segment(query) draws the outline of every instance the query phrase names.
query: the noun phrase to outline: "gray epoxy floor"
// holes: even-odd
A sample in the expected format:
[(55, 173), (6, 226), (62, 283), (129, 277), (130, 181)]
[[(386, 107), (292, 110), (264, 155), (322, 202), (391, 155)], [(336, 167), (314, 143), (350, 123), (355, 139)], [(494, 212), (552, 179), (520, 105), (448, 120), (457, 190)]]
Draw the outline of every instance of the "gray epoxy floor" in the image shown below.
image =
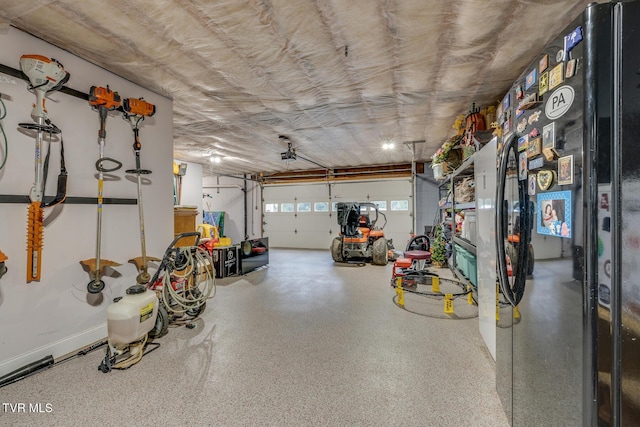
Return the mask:
[[(158, 341), (163, 345), (128, 370), (104, 374), (96, 370), (105, 352), (101, 349), (0, 389), (1, 402), (50, 403), (52, 413), (7, 413), (0, 408), (0, 425), (35, 425), (86, 426), (105, 422), (126, 426), (159, 425), (220, 426), (246, 425), (391, 426), (508, 426), (495, 389), (495, 367), (479, 335), (477, 318), (442, 319), (442, 302), (408, 294), (406, 312), (393, 303), (394, 290), (389, 286), (392, 265), (359, 267), (334, 265), (328, 251), (304, 251), (276, 249), (270, 251), (270, 266), (242, 277), (219, 279), (216, 297), (210, 301), (196, 329), (175, 328)], [(461, 298), (454, 303), (457, 312), (470, 312)]]

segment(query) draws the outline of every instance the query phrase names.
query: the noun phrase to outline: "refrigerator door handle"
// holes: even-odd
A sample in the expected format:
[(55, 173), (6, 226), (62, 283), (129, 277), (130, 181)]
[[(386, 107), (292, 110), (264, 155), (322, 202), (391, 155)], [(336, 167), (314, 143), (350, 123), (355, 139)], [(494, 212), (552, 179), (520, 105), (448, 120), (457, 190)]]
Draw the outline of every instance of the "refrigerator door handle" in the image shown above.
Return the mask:
[(531, 221), (532, 209), (529, 202), (527, 180), (518, 180), (518, 199), (520, 211), (518, 221), (519, 239), (517, 255), (515, 262), (513, 286), (510, 285), (508, 276), (505, 243), (507, 231), (506, 214), (509, 205), (505, 197), (505, 190), (509, 160), (509, 153), (513, 151), (517, 168), (519, 168), (517, 145), (517, 136), (513, 135), (505, 144), (500, 160), (498, 171), (498, 182), (496, 200), (497, 209), (496, 214), (496, 241), (498, 265), (497, 271), (498, 281), (502, 292), (506, 299), (514, 306), (518, 305), (523, 296), (527, 277), (528, 248), (531, 238)]

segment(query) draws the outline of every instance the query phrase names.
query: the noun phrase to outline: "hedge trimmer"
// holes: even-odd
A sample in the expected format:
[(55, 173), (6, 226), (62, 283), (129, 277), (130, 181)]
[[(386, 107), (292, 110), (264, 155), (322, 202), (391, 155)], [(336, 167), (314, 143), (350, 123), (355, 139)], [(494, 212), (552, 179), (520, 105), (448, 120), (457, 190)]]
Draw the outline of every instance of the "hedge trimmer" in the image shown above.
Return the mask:
[(27, 283), (40, 280), (41, 271), (44, 207), (53, 206), (63, 202), (66, 196), (66, 182), (67, 176), (64, 161), (63, 143), (61, 137), (61, 172), (58, 178), (58, 191), (54, 201), (45, 204), (44, 195), (49, 154), (43, 163), (42, 156), (44, 142), (43, 137), (45, 132), (50, 135), (49, 147), (51, 143), (51, 135), (61, 132), (48, 118), (45, 106), (45, 97), (48, 92), (58, 90), (68, 81), (70, 76), (58, 61), (39, 55), (22, 55), (20, 59), (20, 65), (23, 72), (29, 79), (29, 89), (34, 90), (37, 99), (31, 114), (37, 123), (20, 123), (19, 126), (26, 129), (36, 130), (35, 159), (35, 179), (29, 195), (31, 201), (28, 214), (27, 249), (28, 253), (27, 264)]

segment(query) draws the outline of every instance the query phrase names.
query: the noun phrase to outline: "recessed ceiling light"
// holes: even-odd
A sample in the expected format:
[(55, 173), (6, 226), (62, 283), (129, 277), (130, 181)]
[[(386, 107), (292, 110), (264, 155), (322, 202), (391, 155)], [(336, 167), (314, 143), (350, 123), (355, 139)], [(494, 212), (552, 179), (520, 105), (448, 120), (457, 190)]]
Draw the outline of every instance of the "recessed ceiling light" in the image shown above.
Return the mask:
[(214, 156), (210, 157), (210, 162), (215, 163), (219, 163), (221, 162), (221, 158), (218, 156)]
[(392, 142), (387, 142), (389, 143), (384, 143), (382, 147), (385, 150), (389, 150), (394, 148), (395, 146), (396, 145)]

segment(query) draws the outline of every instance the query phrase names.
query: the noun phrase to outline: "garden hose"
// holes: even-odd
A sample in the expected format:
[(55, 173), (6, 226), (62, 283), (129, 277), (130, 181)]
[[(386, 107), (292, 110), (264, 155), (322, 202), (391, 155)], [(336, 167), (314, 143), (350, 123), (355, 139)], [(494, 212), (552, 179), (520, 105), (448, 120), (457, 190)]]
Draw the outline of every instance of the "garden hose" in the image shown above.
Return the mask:
[[(207, 300), (215, 296), (215, 277), (212, 272), (213, 263), (207, 251), (197, 246), (175, 248), (175, 255), (167, 260), (168, 265), (162, 279), (162, 300), (169, 312), (183, 312), (196, 310), (204, 305)], [(181, 289), (175, 290), (171, 282), (172, 276), (183, 280), (184, 284)], [(178, 305), (172, 306), (172, 302)]]

